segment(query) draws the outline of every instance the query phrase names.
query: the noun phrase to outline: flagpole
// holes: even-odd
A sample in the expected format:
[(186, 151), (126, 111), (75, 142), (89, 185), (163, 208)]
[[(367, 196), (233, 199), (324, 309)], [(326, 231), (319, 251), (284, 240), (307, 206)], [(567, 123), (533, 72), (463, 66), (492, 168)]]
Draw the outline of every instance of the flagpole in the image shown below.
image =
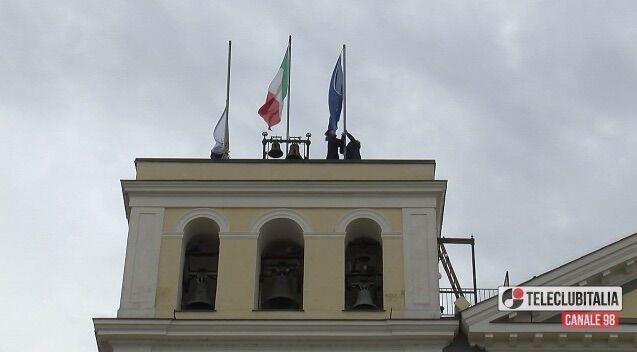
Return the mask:
[[(288, 88), (287, 95), (287, 112), (286, 133), (286, 140), (288, 140), (289, 140), (289, 128), (290, 112), (291, 80), (290, 81), (291, 73), (291, 35), (289, 35), (288, 52), (288, 78), (287, 76), (288, 85), (287, 90)], [(287, 155), (288, 147), (288, 142), (286, 141), (286, 153)]]
[[(343, 69), (343, 128), (344, 132), (347, 132), (346, 123), (346, 110), (347, 112), (346, 105), (346, 46), (347, 45), (343, 44), (342, 55), (343, 55), (342, 59)], [(346, 136), (343, 136), (343, 140), (342, 142), (345, 147), (346, 144)]]
[(224, 147), (224, 152), (223, 159), (229, 159), (229, 99), (230, 83), (231, 61), (231, 40), (229, 40), (228, 47), (227, 75), (226, 106), (226, 119)]

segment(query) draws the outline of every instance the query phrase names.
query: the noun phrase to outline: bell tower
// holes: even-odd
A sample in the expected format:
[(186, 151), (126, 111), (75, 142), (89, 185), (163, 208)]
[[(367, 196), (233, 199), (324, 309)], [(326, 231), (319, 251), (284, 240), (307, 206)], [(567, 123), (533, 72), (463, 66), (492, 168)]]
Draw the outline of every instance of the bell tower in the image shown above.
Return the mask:
[(156, 351), (218, 351), (231, 349), (257, 351), (345, 350), (440, 351), (452, 340), (458, 328), (458, 319), (440, 319), (437, 241), (440, 235), (447, 181), (435, 179), (435, 162), (426, 160), (365, 160), (361, 161), (277, 160), (136, 159), (136, 180), (122, 180), (122, 187), (129, 230), (120, 305), (116, 318), (94, 318), (97, 342), (101, 352)]

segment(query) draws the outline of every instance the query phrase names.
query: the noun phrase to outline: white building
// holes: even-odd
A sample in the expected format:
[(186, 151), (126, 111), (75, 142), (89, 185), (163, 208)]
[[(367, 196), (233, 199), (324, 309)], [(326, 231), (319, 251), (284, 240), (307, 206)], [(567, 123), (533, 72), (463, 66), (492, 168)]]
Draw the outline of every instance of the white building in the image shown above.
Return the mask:
[(526, 286), (621, 286), (623, 293), (623, 309), (619, 314), (619, 326), (615, 328), (561, 328), (561, 312), (498, 312), (497, 297), (482, 302), (462, 312), (462, 330), (468, 337), (470, 343), (491, 351), (637, 351), (637, 233), (629, 236), (520, 284)]

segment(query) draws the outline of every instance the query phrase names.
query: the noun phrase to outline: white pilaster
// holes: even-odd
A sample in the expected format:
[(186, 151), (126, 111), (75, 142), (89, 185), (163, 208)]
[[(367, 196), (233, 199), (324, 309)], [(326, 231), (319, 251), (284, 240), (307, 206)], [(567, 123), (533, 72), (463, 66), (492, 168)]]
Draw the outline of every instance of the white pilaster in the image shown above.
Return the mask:
[(160, 250), (164, 213), (164, 208), (146, 207), (133, 207), (130, 214), (128, 238), (121, 297), (118, 318), (155, 318), (155, 301)]
[(438, 230), (436, 212), (436, 208), (403, 208), (403, 238), (405, 297), (405, 318), (435, 319), (440, 317), (438, 277), (438, 263), (437, 242)]

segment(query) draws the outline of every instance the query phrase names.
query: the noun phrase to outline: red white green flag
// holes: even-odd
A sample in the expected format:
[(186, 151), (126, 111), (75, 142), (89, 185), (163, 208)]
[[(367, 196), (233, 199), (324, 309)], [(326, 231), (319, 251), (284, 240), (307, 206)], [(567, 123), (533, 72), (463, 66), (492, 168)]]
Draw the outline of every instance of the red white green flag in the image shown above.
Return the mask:
[(288, 96), (289, 78), (289, 46), (285, 54), (284, 58), (276, 75), (269, 86), (266, 100), (262, 107), (258, 110), (258, 114), (263, 118), (268, 126), (271, 131), (271, 127), (277, 124), (281, 121), (281, 116), (283, 108), (283, 100)]

